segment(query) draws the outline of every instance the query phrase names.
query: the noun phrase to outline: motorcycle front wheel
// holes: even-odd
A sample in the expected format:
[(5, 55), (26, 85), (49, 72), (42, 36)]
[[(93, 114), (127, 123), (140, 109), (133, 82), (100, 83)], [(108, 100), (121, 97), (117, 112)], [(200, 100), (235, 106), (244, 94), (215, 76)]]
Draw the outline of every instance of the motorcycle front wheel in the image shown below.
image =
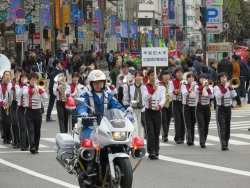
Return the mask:
[(131, 188), (132, 186), (133, 178), (133, 174), (131, 164), (128, 158), (117, 158), (114, 160), (115, 176), (116, 176), (115, 180), (112, 180), (111, 175), (109, 178), (109, 182), (110, 188)]
[(84, 184), (84, 180), (83, 180), (79, 178), (78, 177), (78, 181), (80, 188), (91, 188), (93, 186), (88, 186)]

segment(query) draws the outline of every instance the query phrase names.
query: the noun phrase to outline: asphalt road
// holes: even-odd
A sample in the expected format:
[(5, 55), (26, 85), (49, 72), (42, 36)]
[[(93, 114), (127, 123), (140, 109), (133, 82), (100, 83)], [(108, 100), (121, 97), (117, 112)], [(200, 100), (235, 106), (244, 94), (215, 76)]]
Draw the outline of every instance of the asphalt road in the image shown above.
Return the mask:
[[(159, 160), (153, 161), (145, 157), (141, 164), (134, 174), (133, 188), (165, 188), (169, 187), (174, 188), (216, 188), (220, 187), (231, 188), (248, 188), (250, 184), (250, 132), (247, 130), (250, 126), (249, 110), (233, 110), (232, 116), (231, 137), (229, 144), (229, 151), (221, 151), (215, 120), (215, 112), (212, 110), (212, 117), (210, 125), (209, 135), (206, 149), (201, 149), (198, 143), (194, 146), (187, 146), (186, 144), (176, 145), (173, 139), (174, 134), (173, 123), (171, 123), (169, 142), (165, 143), (161, 143), (160, 155)], [(34, 155), (29, 152), (23, 152), (12, 149), (11, 145), (4, 145), (0, 140), (0, 188), (58, 188), (69, 187), (73, 188), (78, 187), (77, 178), (73, 175), (66, 173), (56, 160), (56, 153), (52, 150), (55, 143), (55, 134), (59, 132), (59, 128), (58, 121), (51, 123), (46, 122), (44, 113), (39, 153)], [(56, 108), (52, 113), (52, 118), (57, 119)], [(132, 166), (138, 161), (131, 158)], [(45, 101), (44, 105), (46, 110), (49, 101)]]

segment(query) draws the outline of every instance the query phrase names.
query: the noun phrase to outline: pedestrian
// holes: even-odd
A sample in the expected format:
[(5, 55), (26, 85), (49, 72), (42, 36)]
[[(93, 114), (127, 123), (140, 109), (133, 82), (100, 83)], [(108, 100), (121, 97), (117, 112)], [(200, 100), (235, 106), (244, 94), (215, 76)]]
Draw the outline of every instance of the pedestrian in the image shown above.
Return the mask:
[(25, 120), (25, 109), (26, 109), (23, 92), (23, 87), (28, 85), (26, 85), (26, 84), (28, 80), (27, 77), (29, 76), (25, 73), (24, 73), (20, 75), (20, 76), (18, 84), (15, 85), (16, 94), (17, 98), (17, 106), (18, 104), (17, 111), (17, 115), (19, 130), (20, 139), (20, 143), (21, 151), (25, 151), (29, 150), (29, 145), (27, 131), (27, 126)]
[(159, 146), (160, 143), (159, 140), (161, 125), (161, 110), (163, 107), (166, 101), (165, 95), (166, 95), (165, 89), (162, 85), (156, 86), (155, 80), (156, 74), (152, 68), (151, 70), (149, 70), (147, 74), (149, 81), (149, 83), (144, 86), (142, 90), (142, 98), (143, 98), (146, 110), (145, 111), (145, 118), (147, 133), (147, 152), (149, 153), (148, 157), (152, 160), (154, 159), (158, 159), (160, 147)]
[(222, 57), (223, 55), (223, 59), (218, 63), (217, 68), (217, 72), (219, 75), (222, 71), (223, 72), (227, 73), (228, 77), (229, 81), (230, 80), (232, 79), (232, 75), (234, 71), (232, 62), (231, 61), (230, 62), (228, 58), (228, 54), (227, 52), (223, 52)]
[(236, 94), (235, 90), (231, 86), (228, 81), (229, 76), (225, 72), (221, 72), (218, 76), (219, 85), (215, 86), (214, 89), (214, 96), (215, 94), (217, 104), (216, 117), (218, 132), (221, 144), (221, 148), (223, 151), (228, 150), (228, 144), (230, 136), (231, 113), (232, 98), (236, 97), (237, 94)]
[(38, 76), (36, 73), (31, 73), (28, 78), (29, 80), (29, 86), (24, 86), (23, 88), (23, 92), (25, 103), (26, 108), (25, 117), (25, 121), (27, 126), (29, 141), (30, 148), (30, 152), (33, 154), (38, 153), (41, 131), (42, 118), (41, 105), (42, 104), (41, 100), (46, 98), (47, 100), (48, 96), (45, 91), (37, 86)]
[[(232, 55), (232, 60), (234, 71), (232, 77), (233, 78), (241, 79), (240, 78), (240, 67), (238, 62), (238, 58), (237, 55)], [(235, 92), (236, 90), (237, 96), (235, 98), (237, 102), (237, 105), (233, 107), (236, 107), (234, 108), (242, 107), (241, 101), (240, 98), (240, 87), (236, 88), (235, 87)]]
[(115, 86), (119, 85), (117, 83), (117, 79), (120, 73), (120, 71), (121, 61), (117, 59), (116, 63), (113, 69), (111, 70), (110, 75), (111, 83)]

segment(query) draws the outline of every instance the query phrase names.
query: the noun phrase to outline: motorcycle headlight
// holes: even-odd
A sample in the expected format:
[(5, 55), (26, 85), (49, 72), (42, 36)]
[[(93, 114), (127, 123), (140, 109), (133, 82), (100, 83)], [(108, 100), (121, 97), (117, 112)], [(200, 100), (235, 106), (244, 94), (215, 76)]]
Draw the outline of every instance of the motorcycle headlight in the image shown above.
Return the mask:
[(127, 137), (127, 132), (113, 132), (112, 135), (114, 140), (117, 141), (125, 141)]

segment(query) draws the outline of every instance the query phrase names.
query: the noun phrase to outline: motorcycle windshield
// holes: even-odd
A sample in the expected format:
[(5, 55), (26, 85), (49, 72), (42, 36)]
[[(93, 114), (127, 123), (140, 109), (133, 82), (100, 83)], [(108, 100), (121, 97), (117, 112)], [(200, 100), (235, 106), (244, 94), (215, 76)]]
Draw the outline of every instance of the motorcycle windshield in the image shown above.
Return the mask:
[(124, 114), (121, 110), (117, 109), (112, 109), (105, 111), (104, 115), (109, 121), (111, 125), (115, 128), (123, 128), (125, 127), (125, 123), (124, 119), (125, 113)]

